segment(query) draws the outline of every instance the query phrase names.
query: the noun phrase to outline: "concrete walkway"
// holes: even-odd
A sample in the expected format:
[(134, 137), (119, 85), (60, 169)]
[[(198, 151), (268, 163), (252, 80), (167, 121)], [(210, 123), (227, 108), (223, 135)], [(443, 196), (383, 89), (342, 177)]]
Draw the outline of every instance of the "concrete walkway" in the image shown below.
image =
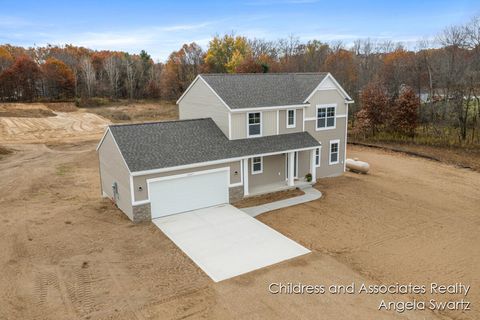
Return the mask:
[(242, 211), (253, 217), (263, 213), (283, 208), (296, 205), (315, 200), (321, 198), (322, 193), (316, 189), (312, 187), (308, 187), (302, 190), (306, 193), (303, 195), (287, 199), (277, 201), (257, 206), (245, 208), (241, 208)]
[(158, 218), (151, 221), (164, 233), (208, 275), (216, 282), (223, 280), (306, 254), (310, 251), (277, 231), (255, 219), (238, 209), (228, 204), (205, 208)]

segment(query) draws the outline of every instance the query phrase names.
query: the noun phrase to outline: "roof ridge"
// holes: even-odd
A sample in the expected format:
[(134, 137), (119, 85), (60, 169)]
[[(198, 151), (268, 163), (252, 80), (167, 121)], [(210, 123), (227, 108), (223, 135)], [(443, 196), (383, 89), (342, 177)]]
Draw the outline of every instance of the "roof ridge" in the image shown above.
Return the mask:
[(147, 125), (151, 125), (161, 123), (175, 123), (182, 122), (206, 120), (211, 120), (210, 116), (209, 118), (203, 118), (187, 119), (167, 120), (163, 121), (159, 120), (159, 121), (146, 122), (132, 123), (116, 124), (112, 124), (107, 127), (121, 127), (134, 126)]
[(280, 72), (254, 73), (201, 73), (198, 75), (203, 76), (234, 76), (253, 75), (315, 75), (326, 74), (330, 72), (323, 71), (321, 72)]

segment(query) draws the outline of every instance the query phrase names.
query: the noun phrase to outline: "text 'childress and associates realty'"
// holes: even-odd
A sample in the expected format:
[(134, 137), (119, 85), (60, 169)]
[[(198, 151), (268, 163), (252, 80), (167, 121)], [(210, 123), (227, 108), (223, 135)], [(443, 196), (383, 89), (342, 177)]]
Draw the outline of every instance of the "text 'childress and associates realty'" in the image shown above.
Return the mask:
[[(404, 300), (394, 301), (387, 299), (381, 299), (378, 305), (378, 310), (394, 310), (400, 313), (409, 310), (458, 310), (469, 311), (471, 308), (471, 303), (465, 299), (470, 290), (470, 285), (459, 283), (447, 284), (431, 283), (428, 285), (407, 283), (409, 284), (402, 284), (398, 283), (385, 285), (358, 283), (353, 282), (348, 284), (314, 284), (292, 283), (271, 283), (267, 290), (272, 294), (297, 294), (320, 295), (329, 294), (336, 295), (349, 294), (384, 295), (436, 295), (443, 296), (442, 300), (432, 298), (426, 300), (422, 299)], [(456, 300), (444, 300), (447, 295), (455, 296)], [(463, 296), (463, 298), (457, 300), (457, 296)]]

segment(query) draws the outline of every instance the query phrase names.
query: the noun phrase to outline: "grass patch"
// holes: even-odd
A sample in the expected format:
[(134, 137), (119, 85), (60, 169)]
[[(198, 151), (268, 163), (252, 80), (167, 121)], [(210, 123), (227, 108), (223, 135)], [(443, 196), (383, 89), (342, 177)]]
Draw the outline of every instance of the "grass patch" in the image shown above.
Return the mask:
[[(457, 128), (445, 126), (419, 126), (415, 132), (415, 136), (411, 137), (394, 132), (382, 131), (378, 132), (375, 136), (359, 134), (349, 133), (348, 139), (355, 141), (370, 143), (390, 143), (412, 145), (410, 144), (438, 147), (449, 147), (453, 148), (457, 147), (466, 148), (480, 148), (480, 132), (469, 129), (467, 133), (467, 139), (463, 141), (460, 138), (459, 129)], [(350, 132), (354, 131), (350, 126)]]
[(34, 118), (38, 118), (55, 117), (56, 115), (55, 113), (50, 110), (46, 109), (11, 109), (7, 110), (3, 109), (5, 110), (0, 110), (0, 117), (13, 117)]
[(98, 115), (110, 120), (115, 123), (129, 122), (134, 121), (151, 121), (174, 120), (178, 119), (178, 109), (175, 103), (163, 101), (145, 101), (111, 101), (108, 105), (87, 109), (90, 112)]
[(113, 122), (124, 122), (132, 120), (130, 116), (125, 112), (124, 111), (108, 108), (102, 109), (104, 108), (98, 108), (100, 109), (91, 110), (90, 112), (94, 113), (110, 120)]
[(105, 98), (99, 98), (94, 97), (90, 98), (83, 98), (75, 99), (75, 106), (81, 108), (96, 108), (104, 106), (106, 106), (112, 103), (113, 102), (109, 99)]
[(65, 165), (60, 165), (56, 167), (56, 175), (59, 176), (64, 176), (70, 172), (71, 170), (71, 168)]

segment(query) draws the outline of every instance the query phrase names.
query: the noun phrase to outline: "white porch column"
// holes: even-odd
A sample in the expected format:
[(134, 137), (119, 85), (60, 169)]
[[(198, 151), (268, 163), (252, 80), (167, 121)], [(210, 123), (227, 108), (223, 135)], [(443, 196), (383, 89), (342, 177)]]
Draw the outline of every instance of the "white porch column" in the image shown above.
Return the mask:
[(249, 183), (248, 179), (249, 175), (248, 168), (248, 158), (242, 160), (243, 172), (243, 180), (244, 192), (244, 196), (248, 196), (249, 194), (249, 186), (248, 188)]
[(311, 150), (311, 169), (310, 169), (312, 177), (312, 183), (315, 183), (316, 179), (316, 163), (315, 165), (316, 159), (316, 149), (312, 149), (314, 150)]
[(288, 178), (288, 186), (294, 186), (294, 152), (289, 152), (288, 155), (288, 168), (287, 172)]

